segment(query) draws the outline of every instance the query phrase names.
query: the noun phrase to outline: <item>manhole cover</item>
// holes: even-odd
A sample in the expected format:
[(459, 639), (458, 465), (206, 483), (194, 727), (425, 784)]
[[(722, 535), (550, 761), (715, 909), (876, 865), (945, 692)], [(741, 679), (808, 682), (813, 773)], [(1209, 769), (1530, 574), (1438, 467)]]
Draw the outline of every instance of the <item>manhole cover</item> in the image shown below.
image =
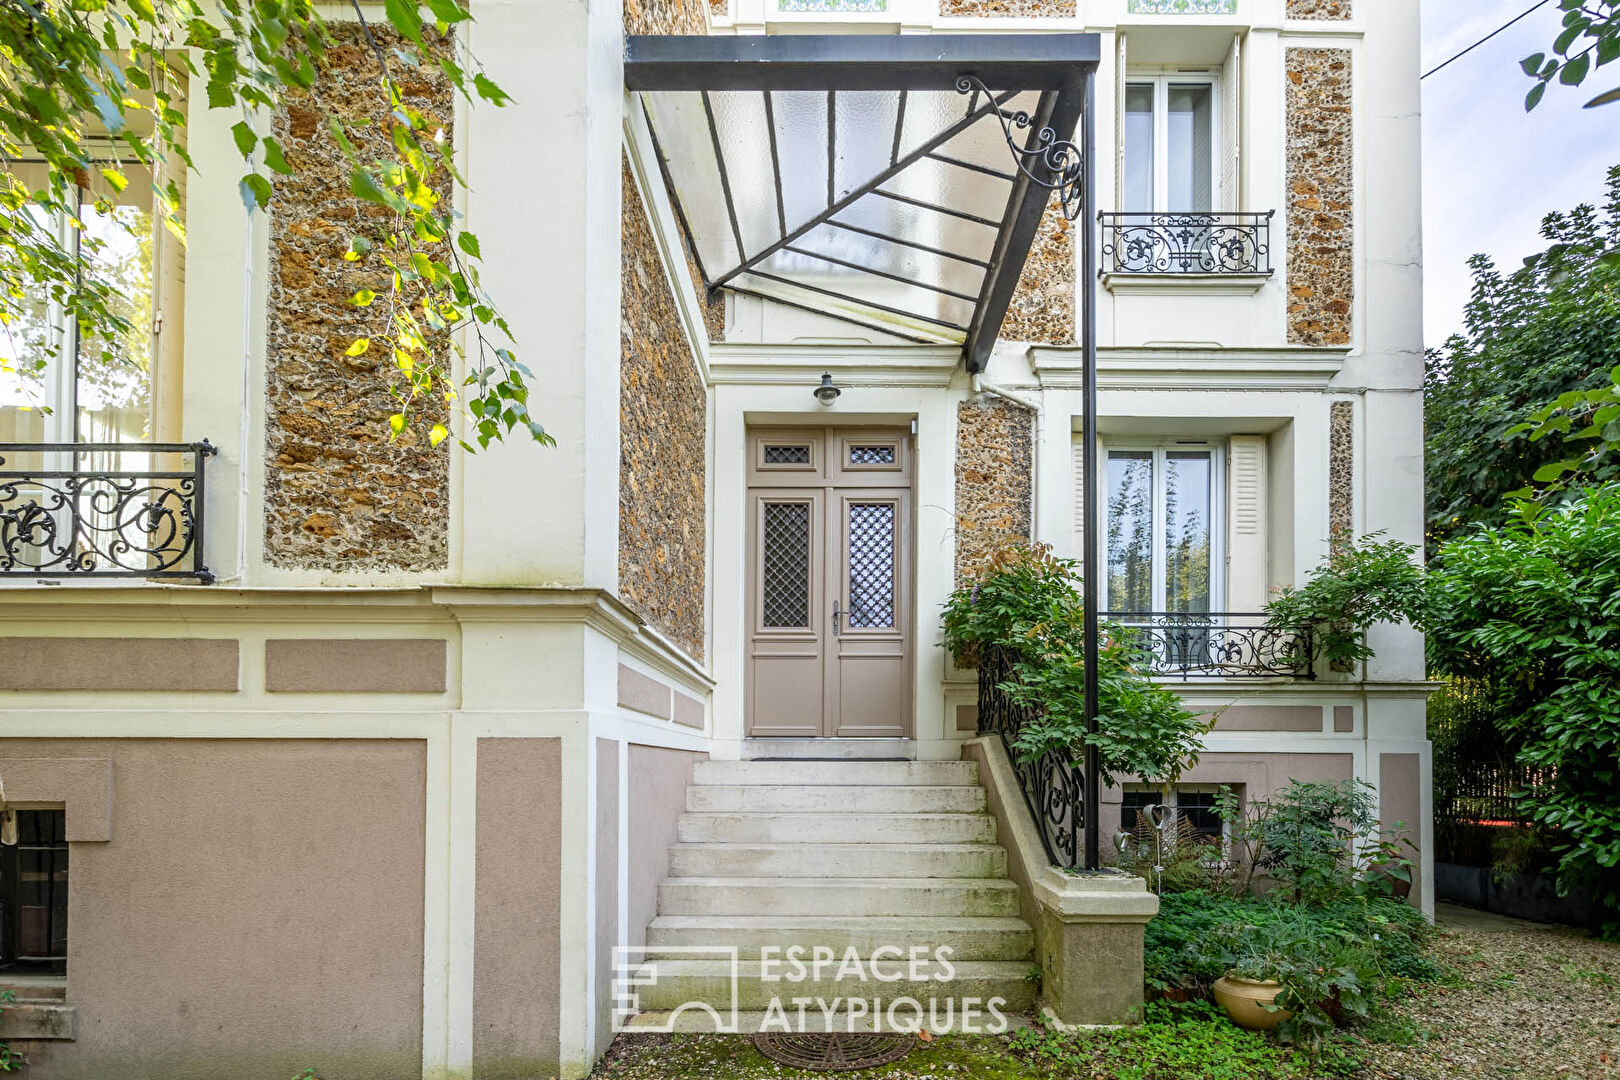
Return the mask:
[(853, 1071), (886, 1065), (905, 1057), (918, 1042), (916, 1035), (859, 1033), (813, 1033), (793, 1034), (772, 1032), (754, 1034), (753, 1043), (762, 1054), (780, 1064), (807, 1070), (829, 1072)]

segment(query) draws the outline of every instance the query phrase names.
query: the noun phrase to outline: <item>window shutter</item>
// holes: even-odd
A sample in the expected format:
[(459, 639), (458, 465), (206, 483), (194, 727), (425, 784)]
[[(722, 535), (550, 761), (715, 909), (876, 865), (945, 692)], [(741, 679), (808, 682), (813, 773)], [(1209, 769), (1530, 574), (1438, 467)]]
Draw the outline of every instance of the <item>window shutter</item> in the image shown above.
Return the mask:
[(1228, 497), (1227, 598), (1228, 610), (1239, 612), (1257, 612), (1262, 610), (1269, 596), (1267, 499), (1267, 437), (1259, 435), (1233, 435), (1228, 441)]
[(1241, 34), (1234, 39), (1223, 65), (1222, 76), (1222, 116), (1221, 207), (1231, 211), (1243, 210), (1241, 158), (1242, 115), (1241, 96), (1242, 65), (1241, 58)]
[(1115, 90), (1115, 139), (1116, 149), (1115, 172), (1115, 197), (1113, 210), (1124, 209), (1126, 105), (1127, 67), (1127, 43), (1125, 34), (1121, 32), (1116, 35), (1117, 48)]
[(1084, 555), (1085, 525), (1084, 440), (1077, 435), (1072, 443), (1073, 483), (1073, 558), (1082, 559)]

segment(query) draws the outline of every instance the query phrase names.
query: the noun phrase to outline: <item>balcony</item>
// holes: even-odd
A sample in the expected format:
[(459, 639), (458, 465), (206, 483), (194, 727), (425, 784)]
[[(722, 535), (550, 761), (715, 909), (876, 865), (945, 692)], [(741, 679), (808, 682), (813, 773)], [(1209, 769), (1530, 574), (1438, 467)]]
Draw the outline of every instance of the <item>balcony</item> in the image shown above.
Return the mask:
[(206, 459), (218, 451), (206, 441), (194, 444), (118, 443), (88, 444), (0, 443), (0, 579), (188, 579), (210, 585), (214, 579), (204, 561), (203, 503)]
[(1309, 627), (1281, 628), (1266, 625), (1267, 616), (1260, 613), (1192, 613), (1136, 612), (1132, 613), (1103, 613), (1103, 618), (1128, 632), (1142, 651), (1154, 676), (1185, 681), (1195, 678), (1292, 679), (1314, 679), (1312, 636)]
[(1275, 212), (1100, 212), (1102, 235), (1102, 268), (1108, 282), (1174, 278), (1193, 278), (1250, 281), (1257, 290), (1273, 273), (1271, 257), (1271, 225)]

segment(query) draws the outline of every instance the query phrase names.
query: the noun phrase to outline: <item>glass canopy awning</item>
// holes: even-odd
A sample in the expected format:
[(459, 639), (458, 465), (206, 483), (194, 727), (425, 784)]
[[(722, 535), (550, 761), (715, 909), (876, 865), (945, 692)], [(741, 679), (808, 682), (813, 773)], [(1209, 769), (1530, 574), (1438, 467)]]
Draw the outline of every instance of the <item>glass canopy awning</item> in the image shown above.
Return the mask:
[(626, 38), (625, 85), (640, 96), (677, 209), (707, 285), (807, 310), (917, 343), (961, 345), (970, 370), (983, 369), (1054, 185), (1061, 182), (1071, 215), (1085, 200), (1092, 163), (1069, 142), (1086, 107), (1100, 49), (1095, 34), (1016, 35), (636, 36)]

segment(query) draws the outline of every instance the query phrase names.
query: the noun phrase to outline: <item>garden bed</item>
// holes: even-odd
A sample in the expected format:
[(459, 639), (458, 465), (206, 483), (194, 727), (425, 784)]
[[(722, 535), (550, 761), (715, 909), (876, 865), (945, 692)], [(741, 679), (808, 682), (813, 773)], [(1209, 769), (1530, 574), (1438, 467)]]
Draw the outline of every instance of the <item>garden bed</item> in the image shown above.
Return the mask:
[[(890, 1066), (846, 1075), (859, 1080), (1400, 1080), (1620, 1080), (1620, 947), (1571, 930), (1539, 926), (1448, 908), (1441, 912), (1441, 932), (1425, 954), (1448, 969), (1444, 979), (1408, 985), (1398, 998), (1381, 1003), (1366, 1024), (1335, 1035), (1316, 1064), (1267, 1036), (1245, 1032), (1198, 1009), (1176, 1023), (1168, 1010), (1155, 1010), (1148, 1023), (1135, 1029), (1035, 1036), (944, 1037), (921, 1045), (905, 1059)], [(784, 1069), (760, 1056), (745, 1037), (696, 1035), (622, 1035), (592, 1076), (597, 1080), (820, 1080), (833, 1075)]]

